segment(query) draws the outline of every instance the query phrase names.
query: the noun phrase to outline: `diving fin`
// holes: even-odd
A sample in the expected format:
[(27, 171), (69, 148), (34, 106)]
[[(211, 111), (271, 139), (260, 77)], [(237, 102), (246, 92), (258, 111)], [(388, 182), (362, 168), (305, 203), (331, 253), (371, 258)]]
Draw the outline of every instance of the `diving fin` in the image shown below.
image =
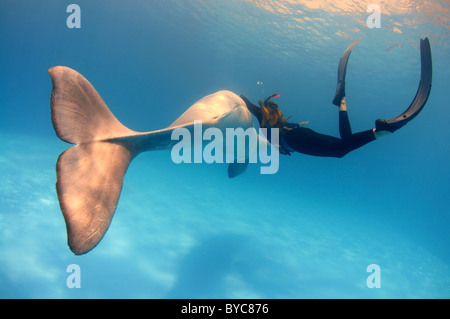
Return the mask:
[(348, 60), (352, 50), (361, 39), (354, 41), (346, 50), (343, 54), (340, 60), (338, 68), (338, 79), (336, 91), (333, 101), (333, 104), (340, 107), (341, 101), (345, 96), (345, 84), (346, 70), (348, 62)]
[(432, 59), (429, 38), (420, 39), (421, 61), (421, 77), (418, 89), (415, 97), (411, 104), (403, 113), (396, 117), (388, 120), (384, 120), (380, 119), (376, 120), (376, 131), (386, 131), (393, 132), (405, 125), (420, 113), (426, 103), (430, 93), (432, 82)]

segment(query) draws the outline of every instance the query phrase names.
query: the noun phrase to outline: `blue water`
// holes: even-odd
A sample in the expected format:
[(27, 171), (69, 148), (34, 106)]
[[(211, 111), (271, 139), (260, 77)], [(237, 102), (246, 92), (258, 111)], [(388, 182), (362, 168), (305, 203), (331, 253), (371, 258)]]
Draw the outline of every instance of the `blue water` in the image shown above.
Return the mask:
[[(392, 1), (381, 7), (381, 29), (366, 27), (368, 1), (292, 1), (234, 0), (75, 1), (81, 8), (81, 29), (69, 29), (66, 25), (68, 1), (19, 1), (5, 0), (0, 6), (0, 298), (450, 298), (450, 206), (449, 81), (450, 77), (449, 8), (447, 1)], [(282, 95), (277, 101), (285, 115), (291, 115), (294, 122), (309, 121), (308, 128), (338, 137), (338, 114), (331, 102), (335, 91), (337, 63), (345, 48), (356, 39), (363, 38), (351, 55), (347, 76), (347, 103), (354, 132), (372, 128), (376, 118), (391, 118), (402, 112), (413, 99), (420, 77), (419, 38), (429, 36), (433, 55), (433, 86), (427, 106), (417, 118), (396, 133), (376, 141), (340, 159), (320, 158), (297, 154), (280, 157), (280, 170), (274, 175), (260, 175), (257, 164), (235, 179), (228, 179), (225, 165), (189, 164), (175, 165), (170, 158), (170, 152), (149, 152), (138, 156), (129, 167), (113, 223), (99, 245), (85, 256), (74, 256), (67, 246), (65, 225), (55, 190), (57, 156), (70, 145), (56, 138), (50, 116), (51, 81), (46, 69), (60, 64), (77, 70), (91, 82), (120, 121), (135, 131), (148, 131), (166, 127), (197, 100), (223, 88), (246, 96), (254, 102), (276, 92)], [(67, 268), (71, 263), (81, 266), (81, 288), (67, 288)], [(366, 282), (370, 263), (381, 266), (380, 288), (368, 288)]]

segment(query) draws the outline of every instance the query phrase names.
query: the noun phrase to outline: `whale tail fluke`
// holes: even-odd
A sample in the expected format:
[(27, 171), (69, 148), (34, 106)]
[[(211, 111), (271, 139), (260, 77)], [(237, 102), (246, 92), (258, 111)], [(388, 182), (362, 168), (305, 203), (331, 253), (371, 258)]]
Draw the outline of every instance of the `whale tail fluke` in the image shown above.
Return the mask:
[(118, 121), (109, 109), (92, 85), (80, 74), (74, 70), (63, 66), (57, 66), (48, 70), (51, 77), (53, 88), (51, 96), (51, 112), (53, 125), (58, 137), (67, 142), (76, 144), (111, 139), (135, 134), (137, 133), (127, 128)]
[(65, 218), (67, 230), (69, 247), (77, 255), (86, 253), (95, 247), (103, 237), (109, 227), (117, 206), (125, 174), (133, 156), (132, 152), (123, 145), (105, 142), (79, 144), (70, 148), (61, 154), (57, 162), (57, 181), (56, 186), (61, 209)]
[(53, 86), (51, 97), (51, 110), (53, 126), (58, 137), (67, 142), (77, 144), (61, 154), (57, 162), (57, 181), (56, 186), (60, 204), (66, 223), (69, 247), (76, 254), (83, 254), (89, 251), (97, 245), (109, 227), (117, 205), (126, 171), (131, 161), (138, 153), (132, 143), (120, 143), (121, 138), (137, 134), (120, 123), (111, 112), (91, 84), (79, 73), (69, 68), (58, 66), (49, 70)]

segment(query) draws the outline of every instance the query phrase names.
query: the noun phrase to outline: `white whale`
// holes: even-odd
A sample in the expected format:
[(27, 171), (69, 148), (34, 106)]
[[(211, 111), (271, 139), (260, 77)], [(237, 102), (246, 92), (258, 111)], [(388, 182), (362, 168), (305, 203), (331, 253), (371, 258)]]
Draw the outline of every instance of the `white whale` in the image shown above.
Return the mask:
[[(127, 128), (116, 119), (95, 89), (81, 74), (67, 67), (58, 66), (49, 69), (53, 87), (51, 98), (51, 112), (53, 125), (58, 137), (67, 142), (77, 144), (62, 153), (57, 162), (57, 181), (56, 186), (61, 209), (66, 222), (69, 248), (76, 254), (83, 254), (94, 248), (100, 241), (109, 227), (118, 203), (125, 173), (132, 159), (143, 151), (171, 149), (176, 142), (170, 138), (175, 129), (183, 127), (193, 132), (195, 120), (202, 121), (203, 130), (213, 126), (223, 131), (227, 128), (248, 128), (253, 127), (252, 117), (243, 100), (231, 91), (221, 91), (205, 97), (193, 105), (167, 128), (144, 133), (136, 132)], [(230, 177), (237, 176), (246, 169), (247, 164), (231, 163), (228, 172)], [(268, 143), (264, 138), (258, 135), (259, 140)]]

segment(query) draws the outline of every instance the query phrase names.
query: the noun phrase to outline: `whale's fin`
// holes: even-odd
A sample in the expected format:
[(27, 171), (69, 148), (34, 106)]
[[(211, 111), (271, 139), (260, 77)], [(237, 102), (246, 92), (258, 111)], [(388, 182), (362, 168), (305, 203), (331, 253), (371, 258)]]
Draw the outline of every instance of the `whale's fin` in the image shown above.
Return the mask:
[(58, 136), (63, 140), (67, 142), (76, 144), (120, 137), (137, 133), (122, 125), (114, 116), (92, 85), (80, 74), (74, 70), (66, 67), (58, 66), (50, 69), (49, 71), (52, 81), (53, 88), (51, 96), (51, 112), (53, 125)]
[(124, 176), (133, 156), (132, 152), (123, 145), (105, 142), (83, 143), (70, 148), (61, 154), (57, 163), (57, 191), (60, 204), (66, 223), (69, 247), (77, 255), (86, 253), (95, 247), (103, 237), (107, 230), (114, 215), (122, 187)]
[(244, 162), (246, 163), (230, 163), (228, 166), (228, 176), (229, 178), (233, 178), (245, 172), (248, 166), (248, 162)]
[(54, 67), (49, 70), (53, 86), (51, 97), (51, 103), (52, 121), (57, 135), (66, 142), (79, 144), (70, 148), (61, 154), (57, 163), (57, 192), (61, 208), (66, 222), (69, 248), (76, 254), (83, 254), (89, 251), (97, 245), (107, 230), (114, 214), (120, 194), (125, 173), (132, 159), (138, 152), (132, 143), (120, 143), (121, 138), (137, 134), (121, 124), (113, 115), (94, 88), (84, 77), (74, 70), (64, 67)]

